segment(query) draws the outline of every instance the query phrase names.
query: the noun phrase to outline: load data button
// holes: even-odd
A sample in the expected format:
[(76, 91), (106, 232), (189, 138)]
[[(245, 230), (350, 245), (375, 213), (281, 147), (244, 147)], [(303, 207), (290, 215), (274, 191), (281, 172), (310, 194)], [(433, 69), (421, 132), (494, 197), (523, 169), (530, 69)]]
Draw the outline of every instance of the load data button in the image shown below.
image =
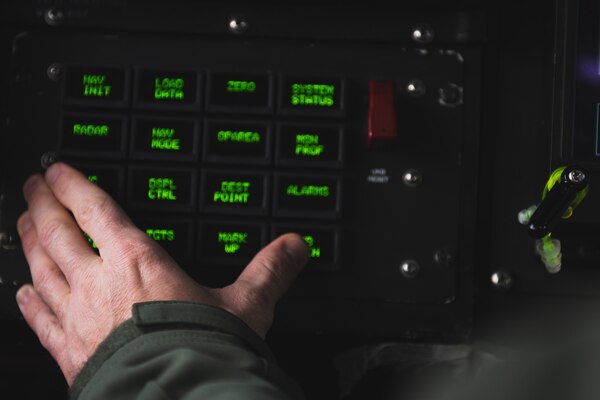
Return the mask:
[(339, 255), (340, 243), (340, 239), (339, 228), (327, 226), (299, 226), (283, 223), (273, 225), (273, 239), (285, 233), (292, 232), (299, 234), (304, 239), (310, 250), (310, 257), (307, 267), (320, 270), (336, 270), (340, 269)]
[(128, 199), (129, 197), (129, 206), (133, 208), (138, 207), (155, 210), (160, 209), (172, 211), (193, 211), (194, 209), (196, 174), (195, 170), (189, 169), (171, 169), (163, 168), (159, 169), (145, 168), (131, 168), (130, 173)]
[(139, 117), (134, 119), (133, 125), (132, 146), (131, 150), (133, 158), (142, 159), (166, 159), (188, 161), (194, 161), (196, 158), (197, 150), (199, 143), (198, 125), (195, 120), (185, 120), (165, 118), (151, 118)]
[(111, 157), (119, 157), (124, 158), (125, 130), (125, 117), (112, 115), (101, 116), (97, 115), (71, 114), (64, 114), (62, 121), (62, 135), (61, 148), (64, 153), (75, 155), (79, 155), (84, 151), (86, 156)]
[(274, 203), (274, 215), (279, 216), (311, 216), (327, 218), (334, 218), (340, 216), (341, 180), (336, 177), (310, 176), (304, 175), (288, 175), (280, 174), (276, 176)]
[(266, 228), (265, 224), (253, 223), (209, 222), (203, 222), (200, 226), (200, 238), (199, 245), (201, 262), (212, 263), (224, 265), (244, 265), (248, 263), (265, 244), (266, 236)]
[(136, 103), (140, 107), (193, 109), (198, 107), (200, 100), (200, 79), (197, 72), (192, 71), (150, 70), (139, 70), (137, 78)]
[(272, 79), (270, 75), (266, 74), (248, 74), (226, 73), (211, 73), (208, 82), (209, 87), (208, 92), (208, 110), (213, 112), (226, 111), (230, 111), (256, 113), (269, 113), (272, 109)]
[(211, 120), (206, 122), (204, 138), (204, 161), (235, 163), (268, 164), (270, 161), (270, 145), (271, 139), (270, 130), (270, 124), (263, 122), (217, 121)]
[(71, 66), (66, 68), (65, 91), (65, 103), (98, 104), (119, 106), (126, 105), (128, 92), (127, 87), (127, 76), (124, 69), (114, 68), (79, 67)]
[(269, 178), (265, 174), (255, 173), (238, 172), (204, 171), (202, 179), (203, 185), (201, 204), (201, 211), (229, 214), (264, 215), (268, 213), (268, 196)]
[(277, 165), (294, 165), (326, 167), (326, 166), (337, 167), (341, 167), (343, 162), (343, 128), (338, 126), (293, 124), (282, 124), (278, 126), (277, 137)]

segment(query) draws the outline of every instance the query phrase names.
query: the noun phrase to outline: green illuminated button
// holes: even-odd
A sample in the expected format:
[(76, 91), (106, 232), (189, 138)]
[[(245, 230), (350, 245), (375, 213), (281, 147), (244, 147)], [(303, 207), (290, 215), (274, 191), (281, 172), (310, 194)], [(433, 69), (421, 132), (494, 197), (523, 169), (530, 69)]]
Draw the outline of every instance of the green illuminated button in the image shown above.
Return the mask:
[(343, 109), (344, 98), (343, 95), (343, 82), (342, 78), (314, 77), (284, 76), (281, 85), (280, 107), (283, 112), (314, 112), (326, 114), (339, 114)]
[(244, 265), (250, 261), (254, 256), (265, 244), (265, 226), (261, 224), (249, 224), (217, 222), (206, 222), (201, 224), (200, 229), (200, 257), (201, 261), (223, 264), (235, 264)]
[(122, 204), (123, 194), (122, 188), (123, 186), (123, 172), (121, 168), (96, 165), (81, 165), (76, 163), (72, 165), (85, 175), (88, 179), (91, 182), (98, 186), (105, 191), (118, 202)]
[(65, 114), (62, 121), (62, 149), (69, 153), (80, 153), (82, 150), (91, 155), (96, 155), (100, 156), (105, 155), (124, 156), (123, 152), (125, 131), (125, 121), (124, 117), (112, 116), (86, 115), (78, 114)]
[(309, 176), (279, 175), (276, 177), (274, 214), (280, 216), (288, 216), (305, 215), (318, 216), (328, 218), (340, 216), (340, 189), (341, 183), (339, 179), (333, 177)]
[(171, 169), (162, 168), (160, 169), (151, 169), (131, 168), (130, 173), (129, 200), (130, 206), (157, 209), (189, 211), (193, 211), (193, 202), (195, 190), (195, 170)]
[(138, 104), (145, 105), (186, 106), (193, 106), (199, 102), (199, 84), (198, 73), (191, 71), (148, 70), (141, 70), (138, 72), (137, 85), (137, 98)]
[(247, 122), (215, 121), (207, 121), (204, 133), (204, 161), (226, 162), (230, 163), (235, 162), (246, 162), (266, 164), (270, 162), (270, 125), (267, 123)]
[(252, 112), (269, 111), (271, 108), (272, 78), (267, 74), (261, 74), (211, 73), (209, 77), (208, 104), (209, 111), (227, 111)]
[(279, 126), (277, 134), (277, 163), (281, 165), (304, 165), (327, 166), (342, 166), (342, 152), (343, 128), (334, 126), (304, 125), (290, 125), (286, 124)]
[(194, 121), (176, 120), (165, 118), (138, 118), (134, 120), (133, 129), (133, 134), (132, 155), (136, 158), (164, 158), (180, 160), (193, 160), (195, 155), (198, 139), (197, 125)]
[(126, 75), (124, 69), (112, 68), (78, 67), (68, 67), (66, 71), (65, 88), (65, 99), (86, 102), (101, 102), (105, 103), (118, 102), (124, 102), (126, 94)]
[(310, 257), (308, 267), (312, 267), (316, 269), (327, 270), (334, 270), (339, 269), (339, 241), (340, 241), (338, 228), (332, 227), (311, 227), (303, 226), (283, 225), (275, 224), (272, 229), (273, 235), (273, 239), (285, 233), (292, 232), (299, 234), (304, 239), (310, 250)]
[(147, 234), (151, 238), (161, 245), (176, 261), (183, 263), (191, 263), (193, 260), (192, 244), (194, 240), (191, 223), (187, 221), (180, 221), (169, 219), (165, 220), (150, 218), (142, 218), (135, 221), (138, 228)]
[(264, 215), (267, 211), (267, 203), (268, 177), (262, 174), (257, 174), (242, 172), (232, 172), (204, 171), (202, 180), (203, 185), (201, 205), (201, 209), (206, 212), (210, 212), (235, 214)]

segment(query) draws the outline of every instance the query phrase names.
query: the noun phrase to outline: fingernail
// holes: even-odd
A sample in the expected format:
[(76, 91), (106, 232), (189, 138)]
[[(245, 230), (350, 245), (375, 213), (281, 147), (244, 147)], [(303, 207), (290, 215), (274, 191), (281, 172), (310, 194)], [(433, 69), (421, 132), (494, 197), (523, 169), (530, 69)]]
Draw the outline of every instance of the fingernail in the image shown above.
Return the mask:
[(31, 298), (31, 288), (26, 285), (21, 287), (18, 291), (16, 295), (16, 299), (19, 306), (20, 307), (27, 305)]
[(17, 230), (20, 236), (22, 236), (30, 230), (32, 226), (32, 221), (30, 216), (27, 213), (22, 215), (19, 219), (17, 223)]
[(57, 168), (58, 163), (54, 163), (56, 164), (53, 164), (46, 170), (45, 174), (45, 178), (47, 182), (51, 183), (55, 181), (58, 175), (58, 166)]

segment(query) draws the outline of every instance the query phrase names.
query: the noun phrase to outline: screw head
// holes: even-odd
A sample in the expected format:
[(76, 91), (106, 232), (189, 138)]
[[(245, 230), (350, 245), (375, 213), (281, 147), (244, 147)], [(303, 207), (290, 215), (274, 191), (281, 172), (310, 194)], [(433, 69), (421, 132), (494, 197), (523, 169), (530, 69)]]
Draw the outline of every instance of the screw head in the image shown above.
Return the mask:
[(413, 169), (408, 169), (402, 176), (402, 180), (405, 185), (412, 188), (419, 186), (422, 182), (423, 180), (423, 176), (420, 171)]
[(415, 79), (408, 82), (406, 86), (406, 91), (410, 96), (415, 97), (422, 97), (426, 92), (426, 87), (424, 83), (420, 80)]
[(508, 272), (504, 271), (497, 271), (491, 274), (490, 280), (493, 286), (496, 290), (501, 291), (507, 291), (511, 289), (514, 283), (512, 276)]
[(414, 260), (410, 259), (402, 262), (400, 266), (400, 271), (404, 277), (411, 279), (416, 277), (418, 274), (420, 270), (420, 265)]
[(49, 79), (53, 81), (57, 81), (62, 78), (63, 74), (63, 69), (62, 65), (55, 63), (56, 64), (51, 64), (47, 69), (47, 75)]
[(61, 10), (57, 8), (48, 8), (44, 13), (44, 18), (45, 22), (49, 25), (54, 26), (61, 24), (64, 20), (64, 12)]
[(230, 20), (228, 25), (229, 29), (232, 33), (239, 34), (245, 32), (248, 28), (248, 23), (247, 21), (244, 17), (240, 16), (235, 16), (230, 19)]
[(43, 169), (46, 169), (50, 167), (50, 166), (58, 161), (58, 156), (53, 152), (46, 152), (42, 154), (40, 161), (40, 163)]
[(414, 28), (412, 32), (412, 36), (413, 40), (419, 43), (428, 43), (432, 41), (435, 35), (433, 28), (431, 26), (424, 24), (419, 24)]
[(443, 106), (448, 107), (456, 107), (463, 103), (463, 88), (453, 83), (451, 83), (446, 85), (439, 89), (438, 103)]
[(577, 169), (570, 171), (568, 174), (568, 178), (571, 182), (576, 183), (580, 183), (584, 182), (586, 178), (586, 174), (582, 171)]

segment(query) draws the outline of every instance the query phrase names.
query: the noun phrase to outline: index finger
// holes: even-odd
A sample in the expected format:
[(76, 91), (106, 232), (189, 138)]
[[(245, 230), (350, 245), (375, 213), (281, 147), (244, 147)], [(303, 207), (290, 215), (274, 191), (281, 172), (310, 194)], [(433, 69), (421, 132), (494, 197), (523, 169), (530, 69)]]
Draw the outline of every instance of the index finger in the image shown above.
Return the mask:
[(130, 234), (139, 231), (122, 209), (107, 193), (91, 182), (82, 174), (73, 168), (63, 163), (55, 163), (48, 169), (45, 176), (48, 184), (55, 196), (65, 207), (71, 211), (77, 223), (93, 240), (99, 249), (103, 258), (106, 256), (111, 257), (112, 253), (119, 254), (118, 246), (111, 245)]

